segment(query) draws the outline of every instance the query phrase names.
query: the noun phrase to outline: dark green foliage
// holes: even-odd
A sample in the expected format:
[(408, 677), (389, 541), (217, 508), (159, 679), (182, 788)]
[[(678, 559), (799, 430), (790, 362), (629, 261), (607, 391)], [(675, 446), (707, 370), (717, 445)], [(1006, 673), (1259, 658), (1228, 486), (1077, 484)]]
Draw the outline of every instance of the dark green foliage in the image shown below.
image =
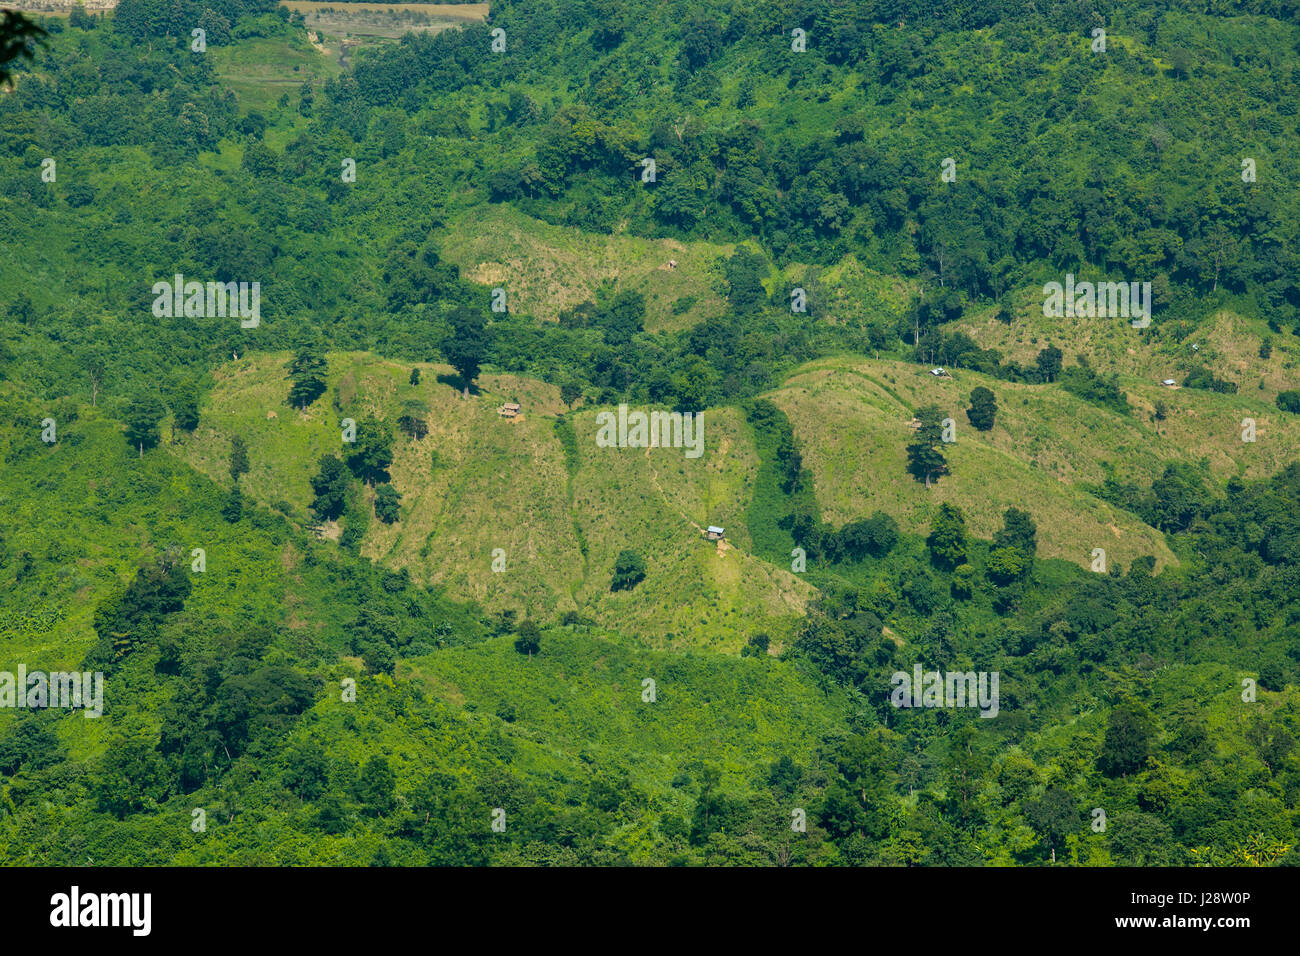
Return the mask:
[(1236, 394), (1238, 390), (1237, 384), (1227, 380), (1218, 378), (1207, 369), (1203, 367), (1198, 367), (1191, 370), (1183, 382), (1184, 387), (1203, 389), (1226, 394)]
[(1300, 414), (1300, 390), (1288, 390), (1279, 393), (1276, 400), (1277, 407), (1281, 410), (1295, 414)]
[(1037, 525), (1026, 511), (1011, 507), (1004, 514), (1003, 527), (996, 532), (992, 542), (987, 564), (989, 577), (996, 584), (1004, 587), (1029, 575), (1032, 570), (1037, 547)]
[[(33, 771), (56, 765), (64, 759), (64, 750), (49, 721), (41, 719), (33, 715), (29, 715), (10, 725), (9, 729), (0, 739), (0, 774), (12, 776), (22, 769)], [(26, 687), (19, 692), (26, 693)]]
[(622, 550), (616, 560), (610, 587), (610, 591), (629, 590), (633, 588), (644, 579), (646, 572), (645, 560), (636, 552), (631, 550)]
[(467, 390), (478, 376), (481, 364), (485, 359), (491, 338), (482, 313), (467, 306), (460, 306), (450, 315), (451, 335), (443, 342), (442, 349), (443, 355), (460, 377), (463, 387)]
[(1180, 463), (1168, 465), (1162, 475), (1153, 483), (1151, 491), (1150, 523), (1163, 530), (1186, 530), (1204, 506), (1206, 495), (1202, 478), (1191, 466)]
[(346, 505), (346, 499), (348, 475), (341, 460), (335, 455), (325, 455), (320, 460), (318, 474), (311, 479), (311, 485), (315, 496), (311, 508), (313, 516), (320, 521), (336, 520), (342, 515)]
[(603, 330), (603, 334), (606, 344), (616, 348), (624, 347), (631, 343), (634, 336), (642, 330), (645, 314), (645, 299), (639, 292), (623, 291), (614, 296), (609, 302), (597, 307), (592, 318), (592, 325)]
[(291, 668), (277, 665), (261, 665), (249, 673), (232, 675), (224, 680), (213, 696), (211, 726), (220, 733), (223, 741), (233, 752), (242, 752), (255, 736), (266, 733), (282, 732), (294, 723), (294, 719), (315, 701), (315, 681)]
[(351, 822), (347, 807), (341, 797), (336, 794), (326, 794), (319, 802), (314, 821), (314, 825), (325, 834), (338, 835), (346, 833)]
[(198, 426), (200, 418), (198, 397), (196, 392), (192, 389), (186, 389), (173, 401), (172, 405), (175, 427), (183, 431), (192, 433)]
[(914, 414), (920, 425), (914, 432), (912, 441), (907, 445), (908, 471), (919, 481), (923, 481), (928, 489), (940, 476), (948, 473), (947, 461), (941, 450), (944, 414), (939, 407), (932, 405), (917, 409)]
[(1114, 374), (1106, 375), (1099, 373), (1092, 369), (1083, 356), (1079, 356), (1079, 364), (1068, 369), (1061, 375), (1061, 382), (1066, 390), (1087, 401), (1122, 415), (1129, 415), (1129, 410), (1126, 394), (1118, 388), (1118, 376)]
[(228, 522), (233, 523), (240, 521), (243, 515), (243, 499), (241, 489), (237, 483), (232, 488), (221, 510), (222, 517)]
[(368, 671), (373, 673), (393, 674), (396, 664), (396, 653), (390, 645), (378, 640), (365, 643), (361, 650), (362, 659)]
[(288, 403), (295, 408), (303, 409), (314, 402), (324, 393), (326, 386), (327, 363), (322, 345), (317, 341), (312, 341), (299, 348), (289, 367), (289, 374), (292, 382), (288, 397)]
[[(189, 39), (189, 31), (195, 24), (201, 24), (204, 15), (213, 13), (203, 3), (196, 0), (183, 0), (177, 4), (160, 0), (123, 0), (116, 9), (113, 24), (115, 30), (135, 40), (145, 40), (151, 37), (175, 37)], [(273, 8), (266, 0), (234, 0), (221, 6), (232, 18), (251, 12), (264, 12)], [(213, 38), (208, 42), (215, 43), (224, 41)], [(219, 16), (220, 21), (227, 22), (225, 16)]]
[(383, 278), (387, 286), (386, 306), (396, 314), (412, 306), (428, 303), (459, 290), (458, 271), (454, 265), (443, 263), (435, 244), (421, 236), (401, 239), (393, 245), (383, 266)]
[(156, 638), (158, 628), (166, 616), (180, 610), (191, 590), (189, 569), (181, 552), (177, 549), (168, 551), (142, 566), (124, 590), (98, 606), (94, 615), (94, 628), (98, 636), (98, 642), (87, 658), (87, 666), (105, 669), (119, 661), (142, 643)]
[(376, 517), (381, 521), (387, 524), (392, 524), (399, 520), (401, 495), (388, 483), (384, 483), (377, 486), (374, 506)]
[(326, 792), (329, 781), (329, 762), (324, 750), (313, 740), (294, 748), (289, 755), (283, 779), (285, 786), (292, 792), (304, 800), (316, 801)]
[(1037, 550), (1037, 527), (1031, 516), (1023, 510), (1012, 507), (1004, 512), (1003, 526), (993, 537), (993, 547), (1014, 547), (1031, 557), (1035, 555)]
[(363, 813), (369, 816), (381, 817), (390, 815), (398, 806), (396, 795), (396, 777), (386, 758), (379, 756), (372, 756), (360, 770), (353, 788), (353, 794)]
[(165, 763), (148, 742), (138, 739), (116, 741), (111, 744), (97, 772), (91, 780), (90, 788), (99, 810), (113, 815), (121, 821), (129, 814), (153, 809), (168, 796), (171, 788)]
[(1179, 855), (1180, 845), (1174, 840), (1171, 827), (1154, 814), (1121, 810), (1108, 819), (1108, 831), (1116, 859), (1119, 864), (1129, 866), (1168, 866), (1180, 863)]
[(982, 386), (978, 386), (972, 390), (970, 397), (970, 406), (966, 412), (969, 422), (976, 428), (982, 431), (987, 431), (993, 429), (997, 408), (995, 396), (991, 390)]
[(950, 570), (965, 562), (968, 545), (964, 516), (960, 507), (945, 502), (940, 505), (929, 535), (926, 540), (932, 560), (937, 566)]
[(144, 449), (153, 447), (159, 442), (158, 426), (164, 414), (164, 409), (160, 401), (152, 395), (138, 395), (132, 398), (125, 411), (126, 435), (129, 444), (136, 449), (142, 458)]
[(402, 410), (397, 420), (398, 428), (414, 440), (422, 440), (428, 433), (427, 419), (429, 412), (427, 404), (417, 399), (409, 399), (403, 403)]
[(5, 10), (0, 21), (0, 84), (8, 84), (11, 79), (10, 64), (17, 60), (31, 60), (34, 55), (35, 47), (43, 43), (48, 35), (44, 29), (20, 13), (12, 10)]
[(1266, 690), (1277, 692), (1282, 691), (1286, 684), (1286, 667), (1281, 659), (1273, 658), (1261, 664), (1259, 675), (1259, 685)]
[(1062, 371), (1063, 355), (1061, 350), (1053, 346), (1049, 346), (1039, 351), (1036, 360), (1037, 368), (1042, 381), (1049, 382), (1055, 382)]
[(347, 463), (353, 474), (366, 483), (374, 485), (388, 480), (388, 468), (393, 461), (392, 450), (393, 436), (387, 425), (371, 417), (357, 422), (355, 443), (347, 458)]
[[(20, 292), (7, 307), (8, 315), (19, 325), (29, 325), (35, 316), (35, 308), (30, 297), (24, 292)], [(86, 364), (91, 364), (89, 358)]]
[(240, 435), (233, 435), (230, 442), (231, 448), (229, 466), (229, 472), (231, 479), (237, 483), (240, 476), (247, 473), (250, 469), (246, 443)]
[(1154, 729), (1150, 717), (1143, 708), (1132, 705), (1123, 705), (1112, 710), (1101, 752), (1098, 759), (1098, 769), (1109, 777), (1122, 776), (1136, 772), (1144, 767), (1150, 755)]
[(526, 619), (519, 624), (516, 633), (516, 638), (513, 645), (515, 650), (530, 657), (540, 651), (540, 629), (536, 623), (530, 619)]
[(988, 556), (987, 568), (990, 579), (999, 586), (1004, 586), (1022, 578), (1029, 572), (1031, 566), (1029, 557), (1019, 549), (1008, 547), (995, 547)]
[(1080, 831), (1081, 816), (1073, 798), (1065, 789), (1054, 786), (1048, 788), (1040, 799), (1026, 802), (1026, 818), (1050, 851), (1063, 849), (1067, 837)]
[(898, 526), (892, 517), (877, 510), (869, 519), (849, 523), (838, 531), (835, 552), (850, 560), (859, 561), (868, 555), (877, 558), (883, 557), (891, 551), (898, 539)]
[(766, 302), (767, 296), (761, 281), (767, 272), (763, 259), (746, 248), (741, 248), (726, 261), (725, 272), (729, 288), (728, 304), (738, 315), (750, 315), (761, 309)]

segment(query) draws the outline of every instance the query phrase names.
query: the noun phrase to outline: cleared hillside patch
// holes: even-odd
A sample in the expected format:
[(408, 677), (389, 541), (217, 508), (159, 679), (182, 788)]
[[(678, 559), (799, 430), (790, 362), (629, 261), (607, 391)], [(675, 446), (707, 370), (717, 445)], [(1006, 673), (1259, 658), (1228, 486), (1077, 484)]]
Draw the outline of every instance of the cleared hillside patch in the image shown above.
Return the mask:
[[(1216, 376), (1238, 383), (1239, 394), (1272, 403), (1278, 392), (1300, 385), (1300, 339), (1286, 332), (1273, 334), (1263, 320), (1247, 318), (1228, 310), (1220, 311), (1197, 325), (1158, 322), (1145, 330), (1133, 329), (1125, 319), (1046, 317), (1041, 314), (1042, 299), (1025, 293), (1017, 300), (1020, 304), (1010, 325), (997, 320), (995, 309), (982, 309), (945, 328), (966, 333), (982, 347), (999, 350), (1004, 360), (1032, 366), (1039, 351), (1051, 345), (1063, 350), (1066, 365), (1074, 364), (1079, 353), (1087, 356), (1090, 365), (1099, 371), (1118, 374), (1125, 380), (1155, 385), (1170, 377), (1181, 384), (1190, 369), (1200, 366), (1211, 369)], [(1263, 339), (1270, 339), (1272, 353), (1266, 360), (1259, 355)]]
[[(737, 409), (706, 410), (704, 455), (688, 460), (681, 448), (604, 448), (596, 446), (595, 408), (569, 414), (577, 457), (573, 472), (554, 422), (563, 409), (556, 387), (519, 376), (484, 374), (468, 402), (449, 382), (450, 367), (423, 363), (420, 385), (409, 384), (410, 365), (359, 353), (330, 354), (327, 392), (303, 413), (287, 406), (287, 353), (236, 360), (217, 370), (195, 434), (169, 448), (222, 486), (228, 486), (230, 435), (239, 433), (249, 446), (250, 471), (240, 479), (245, 494), (310, 526), (311, 480), (322, 454), (346, 454), (338, 422), (345, 416), (395, 422), (403, 401), (416, 397), (429, 408), (427, 437), (418, 441), (396, 432), (390, 476), (402, 498), (398, 523), (368, 522), (361, 553), (391, 567), (408, 569), (414, 582), (445, 588), (451, 597), (548, 621), (574, 609), (656, 645), (737, 649), (760, 630), (779, 640), (792, 632), (814, 589), (794, 575), (754, 557), (744, 517), (759, 464), (750, 433)], [(610, 592), (614, 560), (625, 548), (639, 552), (647, 563), (647, 578), (630, 591)], [(709, 543), (701, 532), (710, 523), (727, 528), (726, 542)], [(507, 400), (521, 403), (521, 416), (508, 420), (497, 411)], [(505, 571), (493, 571), (494, 557), (504, 560)]]
[[(438, 236), (443, 257), (459, 266), (463, 275), (475, 282), (506, 288), (512, 310), (554, 322), (560, 312), (587, 300), (594, 301), (599, 284), (608, 280), (622, 290), (638, 291), (646, 297), (646, 329), (685, 328), (724, 308), (717, 277), (712, 272), (716, 260), (731, 253), (731, 247), (700, 242), (684, 243), (669, 239), (652, 240), (626, 235), (597, 235), (572, 227), (552, 225), (525, 215), (506, 205), (493, 205), (462, 216)], [(693, 302), (675, 315), (674, 303)]]
[[(972, 534), (989, 539), (1000, 526), (1005, 509), (1014, 506), (1031, 512), (1039, 527), (1040, 553), (1088, 565), (1092, 548), (1103, 547), (1111, 559), (1127, 563), (1141, 555), (1153, 555), (1160, 566), (1175, 561), (1161, 535), (1132, 516), (1100, 500), (1072, 482), (1101, 479), (1100, 454), (1088, 451), (1086, 434), (1077, 417), (1092, 418), (1136, 446), (1136, 436), (1127, 434), (1123, 423), (1109, 423), (1066, 395), (1066, 407), (1052, 411), (1053, 401), (1009, 413), (988, 438), (969, 425), (965, 418), (966, 396), (975, 384), (1003, 385), (978, 375), (944, 380), (915, 365), (840, 359), (814, 363), (767, 396), (789, 416), (807, 467), (812, 471), (817, 499), (825, 519), (835, 527), (880, 510), (894, 517), (906, 531), (925, 534), (940, 502), (961, 505)], [(957, 442), (943, 446), (951, 471), (928, 490), (907, 472), (905, 447), (912, 435), (908, 422), (916, 405), (937, 403), (956, 421)], [(1052, 440), (1037, 428), (1054, 414), (1063, 416), (1056, 426), (1079, 439), (1077, 446)], [(1015, 391), (1001, 390), (999, 405), (1015, 409)]]

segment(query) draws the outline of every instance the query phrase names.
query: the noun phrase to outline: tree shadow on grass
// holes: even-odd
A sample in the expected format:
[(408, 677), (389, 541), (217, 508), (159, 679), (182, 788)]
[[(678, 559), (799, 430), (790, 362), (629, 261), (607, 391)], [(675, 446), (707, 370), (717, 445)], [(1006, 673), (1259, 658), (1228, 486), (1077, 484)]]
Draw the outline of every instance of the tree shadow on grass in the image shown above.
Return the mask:
[[(437, 382), (450, 387), (459, 393), (463, 393), (466, 388), (466, 384), (461, 376), (453, 374), (439, 374), (436, 378)], [(468, 385), (469, 394), (477, 396), (482, 394), (481, 390), (471, 381)]]

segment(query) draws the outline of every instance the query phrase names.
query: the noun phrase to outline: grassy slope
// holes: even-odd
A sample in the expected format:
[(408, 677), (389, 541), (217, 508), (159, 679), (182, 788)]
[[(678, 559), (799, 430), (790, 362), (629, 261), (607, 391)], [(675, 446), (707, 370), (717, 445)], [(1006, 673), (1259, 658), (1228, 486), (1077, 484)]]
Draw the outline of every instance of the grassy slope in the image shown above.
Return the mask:
[[(1272, 406), (1278, 392), (1300, 386), (1300, 339), (1292, 335), (1272, 333), (1262, 319), (1250, 319), (1230, 311), (1221, 311), (1192, 328), (1155, 324), (1147, 331), (1132, 330), (1124, 319), (1045, 317), (1041, 314), (1042, 297), (1034, 289), (1021, 295), (1015, 321), (1009, 325), (997, 321), (993, 308), (975, 311), (951, 327), (967, 332), (981, 347), (999, 349), (1005, 359), (1031, 365), (1040, 350), (1052, 344), (1063, 350), (1067, 364), (1074, 364), (1076, 354), (1084, 353), (1093, 367), (1105, 372), (1114, 372), (1136, 383), (1155, 385), (1169, 377), (1181, 383), (1190, 368), (1205, 365), (1217, 376), (1237, 383), (1242, 397), (1256, 398)], [(1258, 352), (1263, 337), (1272, 339), (1273, 351), (1269, 359), (1260, 359)]]
[(238, 95), (241, 111), (256, 110), (268, 115), (282, 94), (287, 93), (296, 104), (299, 90), (304, 81), (310, 80), (318, 89), (324, 80), (341, 72), (336, 58), (323, 56), (308, 41), (305, 31), (295, 32), (290, 40), (275, 38), (250, 38), (230, 45), (213, 47), (209, 53), (222, 80)]
[[(999, 349), (1004, 358), (1031, 365), (1038, 351), (1052, 343), (1063, 350), (1069, 366), (1081, 352), (1101, 372), (1115, 372), (1144, 426), (1140, 442), (1130, 447), (1109, 442), (1112, 453), (1100, 455), (1122, 471), (1148, 478), (1172, 458), (1203, 459), (1220, 481), (1235, 473), (1257, 478), (1272, 474), (1295, 459), (1300, 445), (1300, 417), (1279, 411), (1274, 402), (1279, 391), (1300, 387), (1300, 338), (1269, 333), (1266, 323), (1223, 310), (1193, 329), (1153, 328), (1147, 333), (1129, 328), (1116, 335), (1115, 323), (1125, 320), (1052, 318), (1041, 316), (1041, 299), (1036, 307), (1018, 309), (1016, 321), (1009, 326), (997, 321), (989, 310), (954, 324), (972, 336), (982, 347)], [(1169, 377), (1181, 383), (1189, 369), (1200, 364), (1240, 386), (1236, 396), (1183, 388), (1165, 388), (1158, 383)], [(1241, 420), (1247, 416), (1256, 419), (1258, 440), (1252, 444), (1241, 442)], [(1258, 357), (1263, 337), (1272, 339), (1273, 350), (1269, 360)], [(1157, 423), (1153, 419), (1156, 402), (1165, 403), (1168, 419)], [(996, 391), (1005, 386), (995, 382), (983, 382)]]
[[(581, 591), (605, 620), (618, 621), (621, 630), (663, 635), (670, 643), (738, 647), (759, 630), (784, 638), (802, 611), (812, 589), (789, 572), (757, 559), (744, 520), (746, 505), (752, 495), (759, 462), (748, 427), (735, 409), (714, 409), (704, 413), (704, 455), (688, 460), (678, 449), (624, 449), (596, 447), (595, 412), (575, 415), (575, 430), (582, 462), (575, 480), (574, 510), (589, 543), (589, 556), (594, 570)], [(646, 557), (647, 580), (631, 592), (609, 593), (608, 574), (620, 549), (632, 548)], [(714, 523), (727, 529), (728, 541), (716, 546), (702, 539), (702, 528)]]
[[(1160, 534), (1131, 516), (1088, 494), (1073, 483), (1102, 480), (1101, 460), (1140, 458), (1145, 439), (1141, 427), (1081, 402), (1056, 387), (1011, 385), (961, 371), (956, 379), (937, 379), (917, 365), (846, 358), (811, 363), (768, 396), (789, 416), (814, 482), (824, 519), (837, 526), (879, 509), (894, 516), (905, 530), (924, 533), (939, 502), (961, 504), (973, 534), (987, 538), (1000, 526), (1002, 513), (1009, 505), (1028, 509), (1038, 522), (1041, 553), (1088, 565), (1092, 548), (1103, 547), (1111, 560), (1131, 561), (1137, 555), (1152, 554), (1161, 566), (1174, 560)], [(945, 448), (952, 473), (928, 491), (907, 473), (905, 447), (911, 436), (907, 423), (915, 406), (932, 402), (946, 409), (956, 422), (956, 443)], [(1000, 398), (996, 427), (985, 436), (970, 426), (963, 413), (971, 387), (988, 384)]]
[[(598, 286), (604, 279), (616, 282), (620, 290), (639, 291), (645, 296), (647, 308), (646, 327), (651, 330), (686, 327), (723, 308), (714, 266), (719, 257), (729, 255), (732, 247), (705, 243), (683, 243), (669, 239), (652, 240), (628, 235), (600, 236), (571, 227), (555, 226), (532, 218), (503, 204), (479, 208), (450, 225), (439, 237), (444, 258), (458, 265), (467, 279), (492, 287), (506, 287), (512, 310), (553, 321), (561, 310), (594, 298)], [(693, 296), (696, 304), (678, 316), (671, 313), (674, 301)], [(675, 270), (669, 266), (670, 259), (678, 262)]]
[[(759, 465), (752, 435), (736, 409), (706, 412), (706, 453), (695, 461), (672, 449), (628, 450), (595, 446), (595, 408), (571, 414), (578, 457), (570, 464), (553, 422), (563, 408), (553, 386), (515, 376), (484, 375), (481, 393), (465, 403), (439, 376), (449, 369), (425, 364), (421, 386), (408, 385), (409, 366), (356, 353), (331, 357), (330, 392), (303, 415), (285, 406), (284, 355), (255, 356), (219, 368), (198, 432), (180, 449), (187, 462), (224, 484), (230, 433), (241, 432), (250, 446), (251, 471), (243, 480), (247, 494), (306, 522), (311, 495), (308, 482), (322, 453), (343, 451), (333, 401), (340, 386), (356, 395), (347, 414), (373, 413), (391, 422), (406, 397), (417, 396), (430, 405), (430, 436), (418, 443), (398, 435), (391, 474), (403, 501), (399, 524), (370, 523), (362, 552), (390, 566), (409, 568), (415, 581), (445, 587), (451, 596), (549, 619), (574, 608), (656, 645), (736, 648), (759, 629), (785, 638), (813, 590), (799, 578), (757, 557), (744, 520)], [(1077, 399), (1059, 387), (1005, 383), (967, 372), (939, 380), (913, 364), (840, 357), (811, 363), (770, 394), (795, 426), (824, 516), (835, 526), (883, 509), (910, 531), (925, 533), (939, 501), (960, 503), (975, 534), (991, 538), (1008, 506), (1027, 508), (1038, 521), (1043, 554), (1087, 566), (1097, 546), (1122, 564), (1152, 554), (1160, 567), (1175, 560), (1159, 533), (1088, 492), (1112, 468), (1121, 478), (1149, 483), (1173, 460), (1204, 461), (1215, 476), (1268, 474), (1292, 459), (1299, 427), (1255, 398), (1128, 385), (1139, 409), (1163, 398), (1171, 412), (1160, 424), (1139, 410), (1127, 419)], [(911, 409), (933, 400), (956, 419), (958, 441), (947, 449), (952, 471), (928, 493), (904, 471)], [(640, 552), (648, 564), (647, 578), (632, 592), (610, 593), (608, 585), (615, 558), (626, 547)], [(997, 425), (987, 434), (970, 427), (963, 413), (971, 387), (989, 385), (999, 397)], [(728, 527), (728, 542), (719, 548), (701, 540), (699, 529), (710, 523)], [(521, 400), (526, 413), (513, 423), (497, 416), (495, 407), (505, 400)], [(1259, 441), (1241, 443), (1238, 424), (1246, 413), (1259, 420)], [(506, 572), (491, 570), (495, 548), (505, 551)]]
[[(462, 215), (438, 235), (443, 257), (459, 266), (464, 277), (491, 287), (506, 287), (512, 310), (553, 322), (562, 310), (594, 297), (602, 281), (614, 282), (619, 290), (641, 291), (647, 301), (646, 329), (654, 331), (688, 328), (725, 307), (721, 260), (733, 253), (734, 245), (644, 238), (624, 234), (598, 235), (572, 227), (552, 225), (503, 204), (472, 209)], [(825, 294), (820, 311), (831, 320), (856, 325), (868, 319), (901, 314), (912, 286), (904, 280), (866, 268), (851, 254), (827, 268), (795, 263), (767, 278), (766, 291), (784, 303), (794, 286), (814, 287)], [(695, 303), (677, 315), (672, 312), (673, 303), (690, 297)]]
[[(239, 433), (248, 441), (251, 471), (241, 480), (247, 495), (307, 521), (311, 476), (321, 455), (343, 451), (332, 399), (344, 378), (356, 387), (352, 415), (365, 408), (392, 422), (403, 399), (416, 394), (430, 406), (430, 435), (420, 443), (398, 436), (391, 476), (403, 497), (401, 522), (390, 527), (372, 520), (362, 552), (392, 566), (409, 568), (415, 581), (444, 586), (452, 596), (547, 617), (575, 607), (653, 642), (736, 649), (759, 629), (782, 637), (802, 611), (811, 589), (792, 575), (753, 558), (742, 517), (758, 465), (748, 429), (734, 409), (706, 412), (705, 455), (692, 461), (677, 449), (623, 450), (595, 446), (595, 411), (574, 413), (578, 460), (572, 476), (551, 416), (562, 410), (554, 387), (512, 376), (483, 375), (480, 393), (467, 402), (436, 377), (447, 367), (424, 365), (421, 386), (408, 385), (409, 366), (357, 354), (331, 356), (330, 391), (304, 414), (284, 406), (286, 355), (259, 355), (219, 368), (196, 434), (176, 450), (199, 471), (226, 485), (230, 434)], [(609, 579), (617, 553), (627, 547), (641, 552), (649, 566), (646, 580), (631, 592), (609, 593)], [(728, 527), (729, 544), (719, 548), (704, 541), (696, 527), (715, 523)], [(524, 415), (513, 423), (497, 416), (496, 405), (512, 398), (524, 403)], [(506, 572), (491, 571), (495, 548), (505, 550)]]

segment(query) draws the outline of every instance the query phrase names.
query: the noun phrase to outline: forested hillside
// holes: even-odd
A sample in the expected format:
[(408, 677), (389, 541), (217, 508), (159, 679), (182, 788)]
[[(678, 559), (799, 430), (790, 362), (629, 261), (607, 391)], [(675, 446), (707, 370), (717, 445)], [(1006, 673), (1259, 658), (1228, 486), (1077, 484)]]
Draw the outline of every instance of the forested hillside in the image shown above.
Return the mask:
[[(1300, 50), (1300, 6), (1288, 0), (932, 3), (928, 0), (535, 0), (496, 3), (400, 37), (339, 35), (270, 0), (123, 0), (111, 12), (34, 17), (48, 34), (0, 97), (0, 862), (32, 865), (1276, 865), (1300, 861)], [(1097, 312), (1050, 315), (1047, 285), (1145, 282), (1150, 322)], [(27, 701), (19, 671), (101, 673), (103, 716)], [(994, 675), (992, 702), (899, 702), (898, 675)], [(605, 440), (630, 409), (694, 419), (700, 445)]]

